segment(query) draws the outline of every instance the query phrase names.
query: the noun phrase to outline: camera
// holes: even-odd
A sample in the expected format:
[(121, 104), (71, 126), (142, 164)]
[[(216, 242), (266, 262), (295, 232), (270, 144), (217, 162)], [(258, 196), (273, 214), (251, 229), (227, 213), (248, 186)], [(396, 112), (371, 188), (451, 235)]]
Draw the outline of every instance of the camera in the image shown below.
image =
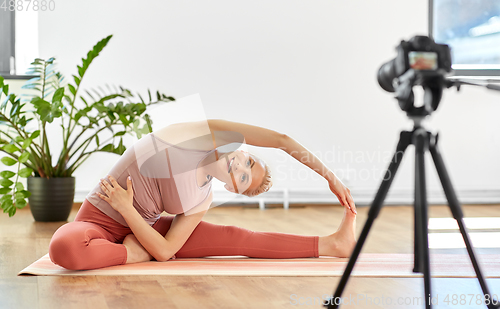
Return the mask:
[[(451, 72), (451, 52), (448, 45), (435, 43), (434, 40), (426, 36), (415, 36), (408, 41), (402, 41), (397, 47), (397, 56), (381, 66), (377, 74), (378, 84), (385, 90), (389, 92), (395, 92), (397, 87), (394, 80), (399, 77), (411, 69), (415, 70), (415, 75), (418, 77), (432, 76), (437, 74), (442, 75)], [(415, 79), (416, 83), (423, 78)]]

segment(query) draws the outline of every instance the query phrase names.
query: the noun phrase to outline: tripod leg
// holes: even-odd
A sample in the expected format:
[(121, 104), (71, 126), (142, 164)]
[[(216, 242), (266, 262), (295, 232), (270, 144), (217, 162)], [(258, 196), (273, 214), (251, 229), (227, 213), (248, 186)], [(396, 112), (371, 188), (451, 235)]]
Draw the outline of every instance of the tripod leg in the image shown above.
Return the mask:
[(488, 309), (500, 308), (498, 305), (498, 300), (491, 302), (492, 295), (489, 290), (485, 280), (480, 269), (479, 263), (476, 259), (473, 247), (463, 220), (463, 213), (459, 202), (452, 185), (451, 180), (447, 172), (443, 159), (437, 146), (437, 135), (434, 141), (431, 141), (430, 146), (430, 151), (446, 196), (451, 211), (458, 224), (459, 228), (467, 249), (467, 251), (474, 269), (484, 295), (488, 295), (491, 304), (487, 304)]
[[(415, 172), (415, 179), (414, 202), (414, 265), (413, 272), (416, 273), (422, 273), (422, 269), (421, 265), (419, 245), (421, 241), (420, 238), (421, 234), (419, 232), (419, 224), (418, 219), (420, 215), (419, 212), (419, 207), (417, 204), (417, 200), (419, 200), (418, 196), (417, 198), (418, 193), (416, 189), (417, 180), (416, 177), (417, 174)], [(417, 170), (417, 168), (414, 169)]]
[(424, 299), (427, 309), (431, 308), (430, 298), (431, 294), (431, 281), (430, 264), (428, 242), (428, 206), (426, 192), (425, 165), (425, 152), (428, 148), (428, 133), (422, 129), (419, 133), (417, 130), (415, 137), (415, 202), (414, 206), (416, 207), (415, 212), (416, 216), (415, 221), (415, 236), (416, 246), (418, 249), (415, 253), (415, 258), (416, 260), (418, 255), (418, 265), (415, 261), (415, 264), (424, 275)]
[(332, 298), (325, 301), (324, 305), (329, 309), (336, 308), (341, 304), (341, 296), (365, 241), (373, 223), (379, 212), (399, 166), (403, 157), (405, 151), (409, 144), (410, 144), (412, 132), (403, 131), (401, 134), (396, 151), (388, 168), (386, 171), (384, 178), (378, 190), (374, 200), (369, 210), (368, 217), (355, 247), (351, 255), (342, 277)]

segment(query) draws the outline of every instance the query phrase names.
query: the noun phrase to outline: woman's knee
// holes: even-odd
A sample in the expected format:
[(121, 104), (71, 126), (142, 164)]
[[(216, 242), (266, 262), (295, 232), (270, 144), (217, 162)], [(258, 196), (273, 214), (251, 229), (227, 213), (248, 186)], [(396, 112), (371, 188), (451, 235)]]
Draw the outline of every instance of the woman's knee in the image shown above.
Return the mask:
[(52, 262), (68, 269), (77, 270), (83, 269), (81, 264), (82, 250), (84, 248), (79, 248), (85, 243), (80, 239), (82, 235), (78, 235), (71, 228), (70, 222), (57, 230), (50, 241), (49, 248), (49, 256)]

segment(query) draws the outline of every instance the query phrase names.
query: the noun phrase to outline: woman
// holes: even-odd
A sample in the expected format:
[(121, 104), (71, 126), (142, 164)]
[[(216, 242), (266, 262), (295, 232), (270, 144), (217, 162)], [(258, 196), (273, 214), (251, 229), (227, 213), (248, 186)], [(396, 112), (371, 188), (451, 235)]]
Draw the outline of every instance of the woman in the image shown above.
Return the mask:
[[(355, 245), (354, 233), (356, 210), (350, 191), (342, 183), (322, 162), (300, 144), (286, 135), (260, 127), (221, 120), (209, 120), (205, 122), (182, 123), (168, 126), (145, 136), (128, 149), (111, 169), (107, 177), (108, 181), (103, 180), (88, 194), (74, 221), (64, 225), (55, 232), (49, 247), (50, 259), (66, 269), (83, 270), (152, 260), (165, 261), (177, 257), (198, 257), (224, 255), (242, 255), (261, 258), (290, 258), (327, 256), (348, 257)], [(222, 148), (242, 142), (255, 146), (281, 149), (325, 178), (331, 190), (345, 208), (343, 219), (338, 231), (328, 236), (306, 236), (278, 233), (255, 232), (233, 226), (221, 226), (202, 221), (202, 217), (210, 207), (212, 200), (211, 179), (216, 178), (224, 183), (227, 190), (252, 197), (268, 190), (272, 184), (269, 169), (261, 159), (241, 150), (222, 152)], [(164, 211), (176, 216), (159, 216)]]

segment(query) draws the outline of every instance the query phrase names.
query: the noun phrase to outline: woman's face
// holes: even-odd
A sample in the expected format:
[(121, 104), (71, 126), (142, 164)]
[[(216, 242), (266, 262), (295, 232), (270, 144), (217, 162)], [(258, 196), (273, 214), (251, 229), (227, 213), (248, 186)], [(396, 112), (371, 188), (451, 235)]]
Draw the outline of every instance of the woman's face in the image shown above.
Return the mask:
[(250, 188), (252, 190), (258, 187), (262, 182), (265, 175), (265, 165), (263, 161), (253, 155), (243, 151), (239, 150), (221, 156), (220, 160), (221, 162), (220, 167), (228, 177), (224, 180), (226, 189), (232, 192), (241, 194)]

